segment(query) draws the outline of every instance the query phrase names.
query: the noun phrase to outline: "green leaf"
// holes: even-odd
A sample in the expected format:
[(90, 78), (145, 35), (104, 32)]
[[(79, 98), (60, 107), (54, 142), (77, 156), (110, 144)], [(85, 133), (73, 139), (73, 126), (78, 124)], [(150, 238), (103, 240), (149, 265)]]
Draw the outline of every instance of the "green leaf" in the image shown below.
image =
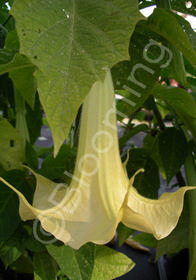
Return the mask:
[(151, 158), (146, 150), (142, 148), (136, 148), (138, 149), (133, 149), (129, 150), (129, 159), (127, 163), (127, 170), (129, 178), (133, 176), (135, 172), (141, 168), (145, 169), (144, 170), (144, 171), (137, 175), (134, 181), (134, 186), (138, 191), (140, 194), (146, 197), (151, 198), (157, 198), (158, 196), (158, 190), (160, 186), (159, 171), (158, 167), (154, 160)]
[[(20, 221), (19, 215), (18, 212), (18, 208), (19, 204), (18, 203), (18, 199), (15, 193), (6, 186), (1, 182), (0, 183), (0, 225), (1, 223), (0, 232), (0, 241), (3, 241), (9, 238), (16, 229)], [(9, 174), (3, 177), (6, 179), (8, 179)]]
[(29, 236), (25, 242), (25, 245), (27, 249), (33, 252), (42, 252), (46, 251), (46, 250), (45, 246), (36, 239), (35, 238), (33, 234)]
[(177, 114), (191, 132), (193, 136), (195, 141), (196, 141), (196, 104), (194, 99), (192, 95), (186, 91), (180, 88), (170, 88), (170, 89), (163, 87), (159, 86), (155, 86), (157, 87), (152, 91), (155, 96), (160, 98), (173, 107), (173, 108)]
[[(0, 181), (0, 225), (1, 223), (0, 232), (0, 242), (8, 239), (13, 233), (16, 229), (20, 221), (18, 210), (19, 206), (18, 198), (15, 193)], [(33, 194), (26, 180), (25, 175), (26, 174), (19, 170), (12, 170), (2, 174), (3, 179), (10, 183), (10, 184), (14, 184), (17, 189), (28, 199), (29, 203), (31, 203)]]
[[(121, 100), (121, 104), (123, 101), (126, 105), (126, 111), (129, 107), (129, 116), (138, 109), (143, 106), (143, 104), (149, 96), (153, 87), (158, 80), (162, 70), (162, 68), (166, 66), (170, 59), (168, 52), (164, 49), (167, 44), (167, 40), (161, 36), (152, 31), (148, 26), (148, 22), (143, 20), (137, 23), (135, 30), (131, 37), (129, 48), (130, 57), (130, 61), (124, 61), (119, 63), (112, 68), (112, 75), (114, 83), (115, 89), (117, 89), (119, 94), (120, 94), (126, 98)], [(165, 54), (160, 59), (160, 51)], [(120, 109), (119, 107), (119, 112), (116, 113), (119, 114)]]
[(5, 119), (0, 117), (0, 136), (1, 134), (0, 143), (0, 163), (6, 171), (7, 170), (17, 168), (21, 168), (20, 163), (23, 161), (24, 157), (24, 145), (22, 140), (19, 136), (15, 128)]
[(160, 8), (156, 8), (151, 16), (149, 17), (148, 22), (148, 26), (150, 29), (164, 37), (184, 54), (193, 66), (196, 68), (196, 52), (194, 51), (187, 35), (181, 27), (173, 14), (165, 9)]
[(36, 152), (38, 157), (43, 159), (50, 155), (52, 152), (53, 154), (53, 146), (48, 148), (49, 147), (37, 146), (38, 145), (34, 146), (34, 148)]
[(169, 78), (172, 78), (176, 80), (179, 84), (185, 88), (188, 88), (189, 85), (187, 81), (185, 67), (184, 68), (184, 63), (182, 54), (175, 46), (170, 43), (168, 43), (168, 46), (171, 52), (172, 52), (173, 58), (171, 62), (170, 69), (171, 69), (171, 73), (169, 74)]
[(118, 238), (119, 246), (122, 246), (123, 244), (129, 236), (135, 232), (136, 231), (132, 229), (125, 226), (124, 224), (120, 223), (119, 224), (117, 230), (118, 234)]
[(47, 247), (48, 251), (50, 254), (55, 260), (64, 274), (70, 278), (72, 280), (90, 280), (92, 275), (94, 263), (95, 246), (90, 243), (83, 246), (78, 250), (75, 250), (68, 246), (63, 245), (58, 247), (54, 245), (48, 245)]
[(141, 243), (143, 245), (151, 248), (155, 248), (157, 245), (157, 241), (153, 236), (152, 234), (144, 233), (139, 233), (139, 234), (132, 236), (132, 239), (136, 241), (137, 242)]
[(38, 169), (38, 160), (37, 155), (34, 149), (31, 144), (26, 141), (25, 152), (25, 156), (27, 165), (33, 169), (36, 169), (34, 170)]
[(166, 176), (162, 161), (159, 151), (159, 139), (158, 135), (154, 136), (150, 135), (152, 134), (148, 134), (144, 137), (143, 141), (143, 145), (144, 149), (148, 151), (148, 153), (150, 156), (156, 163), (159, 168), (159, 171), (164, 179), (166, 179)]
[(96, 250), (94, 268), (91, 280), (98, 280), (96, 279), (109, 280), (114, 279), (121, 276), (126, 273), (130, 271), (134, 266), (135, 265), (133, 261), (123, 254), (105, 246), (96, 246)]
[(33, 259), (34, 273), (35, 280), (48, 280), (48, 279), (52, 280), (56, 280), (57, 278), (57, 268), (53, 259), (52, 259), (48, 253), (41, 252), (43, 253), (34, 253)]
[(21, 53), (25, 54), (39, 69), (36, 74), (40, 99), (46, 113), (47, 118), (52, 131), (55, 146), (54, 153), (56, 154), (67, 136), (71, 125), (81, 104), (95, 81), (104, 78), (107, 67), (110, 67), (119, 61), (128, 58), (128, 54), (127, 50), (130, 36), (134, 29), (136, 22), (142, 18), (142, 16), (137, 8), (137, 0), (132, 0), (126, 1), (120, 0), (108, 1), (84, 0), (79, 1), (71, 0), (67, 1), (61, 0), (57, 2), (53, 1), (45, 1), (40, 5), (40, 0), (16, 0), (11, 11), (16, 21), (17, 32), (20, 39)]
[(159, 150), (160, 154), (166, 174), (168, 185), (171, 180), (176, 174), (178, 172), (182, 165), (185, 161), (187, 155), (188, 149), (188, 147), (186, 139), (184, 134), (181, 129), (178, 129), (174, 127), (170, 128), (168, 128), (163, 131), (159, 136)]
[(193, 76), (196, 76), (196, 70), (186, 58), (184, 56), (184, 63), (186, 71), (187, 72), (190, 74), (192, 74), (186, 78), (188, 79), (192, 79), (196, 77)]
[(54, 157), (52, 154), (46, 157), (43, 162), (42, 165), (42, 169), (41, 167), (40, 173), (46, 177), (52, 180), (62, 178), (64, 174), (65, 170), (71, 173), (74, 171), (75, 161), (74, 159), (76, 158), (76, 150), (72, 149), (70, 146), (66, 145), (62, 145), (60, 150), (59, 151), (59, 152), (55, 158)]
[(175, 13), (173, 15), (175, 16), (178, 22), (183, 29), (186, 33), (191, 43), (194, 50), (196, 51), (196, 33), (192, 28), (190, 22), (183, 17)]
[(185, 248), (189, 248), (189, 212), (187, 200), (187, 196), (185, 194), (185, 201), (183, 210), (178, 223), (176, 227), (169, 236), (165, 238), (158, 241), (157, 240), (157, 244), (156, 259), (157, 259), (161, 256), (167, 253), (170, 254), (174, 254)]
[(24, 240), (26, 236), (26, 232), (21, 228), (19, 228), (6, 242), (5, 241), (1, 247), (0, 245), (0, 257), (6, 268), (12, 263), (14, 262), (24, 253), (25, 249)]
[(19, 39), (15, 28), (14, 30), (13, 30), (10, 32), (8, 34), (6, 38), (5, 44), (5, 48), (8, 49), (9, 49), (15, 52), (16, 54), (19, 50)]
[(6, 64), (1, 64), (0, 67), (0, 75), (9, 72), (9, 75), (13, 82), (16, 88), (21, 94), (30, 106), (31, 106), (33, 109), (36, 90), (37, 84), (36, 86), (36, 81), (33, 75), (33, 72), (34, 74), (36, 68), (25, 55), (16, 54), (12, 61)]
[(13, 263), (10, 266), (11, 269), (20, 273), (33, 273), (34, 271), (32, 259), (30, 255), (25, 251), (25, 253), (21, 256)]

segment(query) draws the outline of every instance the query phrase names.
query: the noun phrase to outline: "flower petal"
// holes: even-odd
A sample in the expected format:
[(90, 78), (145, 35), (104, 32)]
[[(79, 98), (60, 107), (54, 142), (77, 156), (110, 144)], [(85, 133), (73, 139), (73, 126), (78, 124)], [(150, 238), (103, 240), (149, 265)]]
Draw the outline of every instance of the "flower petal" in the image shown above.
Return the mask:
[(153, 234), (157, 240), (164, 238), (169, 235), (174, 228), (175, 228), (177, 224), (183, 208), (183, 204), (184, 196), (186, 191), (195, 189), (196, 187), (183, 187), (173, 193), (164, 193), (158, 200), (148, 199), (138, 194), (137, 190), (133, 187), (131, 187), (127, 195), (125, 203), (123, 209), (123, 215), (122, 222), (127, 226), (134, 229)]

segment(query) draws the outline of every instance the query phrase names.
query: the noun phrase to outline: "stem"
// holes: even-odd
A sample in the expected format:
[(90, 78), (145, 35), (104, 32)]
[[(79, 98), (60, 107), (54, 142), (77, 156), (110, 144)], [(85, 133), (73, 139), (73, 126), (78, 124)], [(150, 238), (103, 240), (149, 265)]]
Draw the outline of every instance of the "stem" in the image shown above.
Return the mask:
[[(196, 268), (195, 264), (196, 256), (196, 191), (194, 190), (193, 190), (188, 193), (190, 218), (189, 225), (189, 269), (188, 280), (192, 280), (195, 279), (196, 275)], [(189, 145), (189, 150), (187, 158), (185, 164), (185, 172), (188, 185), (192, 186), (196, 186), (196, 168), (192, 155), (192, 151)]]
[(154, 103), (153, 108), (154, 106), (153, 111), (156, 118), (161, 131), (165, 130), (166, 127), (165, 126), (164, 122), (163, 122), (161, 114), (157, 107), (156, 102), (155, 104), (155, 100)]
[(170, 0), (156, 0), (156, 3), (157, 7), (168, 9), (172, 9), (171, 8)]

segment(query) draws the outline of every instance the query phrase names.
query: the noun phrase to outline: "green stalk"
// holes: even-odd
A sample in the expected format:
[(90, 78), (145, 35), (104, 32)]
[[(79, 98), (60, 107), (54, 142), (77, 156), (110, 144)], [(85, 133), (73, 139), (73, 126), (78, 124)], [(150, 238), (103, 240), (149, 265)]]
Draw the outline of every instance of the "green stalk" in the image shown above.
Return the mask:
[[(196, 191), (194, 190), (188, 193), (189, 204), (190, 214), (189, 238), (189, 269), (188, 280), (192, 280), (196, 279), (196, 264), (195, 266), (196, 260), (196, 202)], [(196, 167), (193, 159), (192, 152), (191, 148), (189, 146), (189, 150), (187, 158), (184, 167), (185, 165), (185, 171), (187, 182), (189, 186), (196, 186)]]
[(16, 128), (18, 132), (22, 138), (23, 139), (28, 141), (29, 143), (29, 134), (27, 125), (26, 120), (26, 114), (25, 101), (23, 97), (21, 96), (20, 92), (15, 89), (14, 90), (15, 105), (16, 115)]

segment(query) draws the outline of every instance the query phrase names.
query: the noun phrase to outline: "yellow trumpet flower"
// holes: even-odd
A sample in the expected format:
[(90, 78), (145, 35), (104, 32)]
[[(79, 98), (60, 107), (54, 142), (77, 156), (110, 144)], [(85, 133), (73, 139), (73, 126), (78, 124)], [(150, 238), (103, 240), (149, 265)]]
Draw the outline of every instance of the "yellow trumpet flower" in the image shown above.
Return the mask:
[(121, 161), (119, 152), (114, 93), (112, 79), (109, 70), (104, 81), (95, 82), (84, 102), (82, 114), (78, 152), (75, 170), (69, 188), (64, 184), (57, 184), (31, 170), (35, 176), (37, 181), (36, 190), (34, 196), (33, 205), (30, 205), (23, 194), (3, 179), (0, 180), (6, 184), (17, 193), (20, 201), (19, 211), (22, 220), (35, 219), (39, 219), (43, 227), (46, 231), (51, 233), (58, 239), (76, 249), (88, 242), (93, 242), (97, 244), (104, 244), (110, 241), (114, 235), (118, 224), (121, 220), (125, 225), (134, 229), (146, 232), (151, 233), (158, 239), (166, 237), (175, 227), (182, 212), (184, 195), (186, 191), (194, 188), (188, 187), (184, 187), (173, 193), (165, 193), (157, 200), (148, 199), (141, 196), (133, 186), (134, 176), (129, 180), (125, 169)]

